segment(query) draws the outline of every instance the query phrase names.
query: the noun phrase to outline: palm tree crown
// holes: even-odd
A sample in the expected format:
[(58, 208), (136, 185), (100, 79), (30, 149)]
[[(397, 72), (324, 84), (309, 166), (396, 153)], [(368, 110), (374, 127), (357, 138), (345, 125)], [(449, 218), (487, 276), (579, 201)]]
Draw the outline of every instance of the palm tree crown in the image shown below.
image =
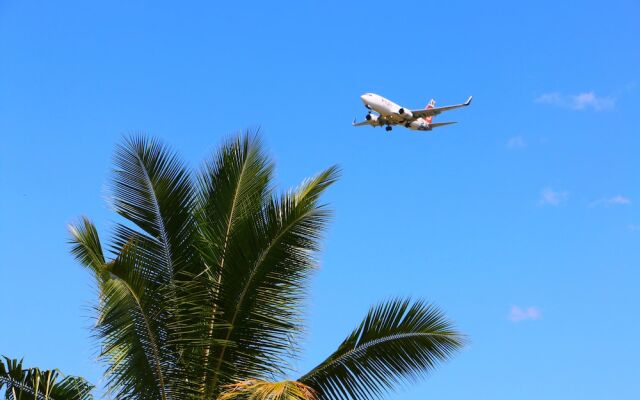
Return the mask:
[(115, 225), (111, 238), (105, 245), (93, 224), (86, 218), (71, 227), (73, 255), (94, 274), (99, 290), (95, 332), (101, 342), (100, 354), (107, 366), (106, 376), (109, 394), (118, 399), (266, 399), (371, 400), (400, 383), (425, 375), (463, 346), (463, 338), (441, 312), (426, 302), (394, 299), (373, 307), (362, 322), (326, 360), (294, 381), (274, 381), (292, 373), (288, 362), (297, 349), (298, 337), (303, 328), (302, 308), (323, 232), (331, 214), (319, 197), (338, 177), (338, 168), (330, 167), (292, 190), (280, 192), (273, 187), (273, 163), (266, 155), (257, 136), (248, 133), (228, 141), (195, 173), (186, 168), (175, 153), (156, 141), (139, 135), (130, 138), (117, 148), (111, 184), (111, 204), (124, 221)]

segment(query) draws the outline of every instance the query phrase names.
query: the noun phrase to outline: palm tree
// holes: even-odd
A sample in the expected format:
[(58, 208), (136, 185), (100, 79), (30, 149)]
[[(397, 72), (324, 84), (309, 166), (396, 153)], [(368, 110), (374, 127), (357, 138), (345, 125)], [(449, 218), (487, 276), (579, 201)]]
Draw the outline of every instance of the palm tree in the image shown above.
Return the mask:
[(317, 266), (316, 258), (322, 234), (331, 214), (319, 197), (338, 178), (339, 170), (334, 166), (303, 182), (298, 188), (281, 193), (273, 187), (273, 162), (267, 157), (256, 134), (247, 133), (226, 142), (195, 174), (188, 170), (175, 153), (157, 141), (139, 135), (128, 138), (117, 148), (111, 186), (111, 206), (125, 220), (115, 225), (111, 239), (104, 245), (94, 225), (86, 218), (71, 227), (72, 253), (95, 277), (99, 290), (95, 333), (101, 341), (100, 357), (105, 361), (108, 394), (118, 399), (228, 399), (372, 400), (397, 385), (425, 375), (463, 346), (464, 338), (436, 307), (421, 301), (396, 298), (372, 307), (364, 319), (332, 355), (296, 380), (278, 380), (293, 373), (289, 364), (303, 329), (302, 311), (310, 276)]
[(93, 387), (82, 378), (70, 376), (62, 377), (61, 373), (57, 370), (48, 370), (42, 371), (36, 368), (23, 369), (22, 361), (14, 360), (4, 357), (3, 362), (0, 362), (0, 391), (4, 390), (6, 399), (11, 400), (53, 400), (57, 399), (72, 400), (90, 400), (94, 398), (91, 394)]

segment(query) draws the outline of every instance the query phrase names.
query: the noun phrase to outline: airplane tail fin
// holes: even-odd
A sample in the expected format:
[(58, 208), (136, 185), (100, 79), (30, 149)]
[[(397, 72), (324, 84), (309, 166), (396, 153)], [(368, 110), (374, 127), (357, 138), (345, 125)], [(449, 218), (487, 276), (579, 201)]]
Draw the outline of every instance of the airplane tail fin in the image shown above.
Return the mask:
[[(426, 109), (430, 109), (434, 108), (436, 103), (435, 99), (431, 99), (425, 108)], [(432, 122), (433, 117), (431, 116), (427, 117), (425, 119), (428, 124), (431, 124)]]

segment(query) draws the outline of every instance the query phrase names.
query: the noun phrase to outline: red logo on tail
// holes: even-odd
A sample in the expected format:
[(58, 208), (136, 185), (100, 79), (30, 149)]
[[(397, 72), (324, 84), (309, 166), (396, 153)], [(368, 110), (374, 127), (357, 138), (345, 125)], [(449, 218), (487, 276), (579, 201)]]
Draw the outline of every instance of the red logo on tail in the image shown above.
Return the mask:
[[(431, 99), (425, 109), (430, 109), (434, 108), (436, 103), (435, 100), (436, 99)], [(432, 122), (433, 117), (431, 116), (424, 118), (427, 123), (429, 124), (433, 123)]]

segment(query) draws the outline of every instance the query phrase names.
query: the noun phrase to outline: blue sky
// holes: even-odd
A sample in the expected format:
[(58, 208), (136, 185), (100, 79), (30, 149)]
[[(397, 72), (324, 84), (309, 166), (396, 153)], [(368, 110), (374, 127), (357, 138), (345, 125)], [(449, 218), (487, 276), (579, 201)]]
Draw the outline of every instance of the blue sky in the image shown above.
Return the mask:
[[(375, 302), (398, 294), (426, 298), (441, 306), (471, 338), (470, 346), (424, 382), (389, 395), (388, 399), (631, 399), (640, 396), (639, 374), (640, 236), (640, 74), (640, 6), (636, 1), (526, 2), (325, 2), (188, 2), (0, 2), (0, 254), (1, 353), (25, 359), (25, 363), (85, 376), (100, 385), (101, 366), (95, 362), (98, 344), (90, 337), (90, 308), (96, 297), (89, 275), (70, 257), (66, 224), (88, 214), (105, 234), (115, 219), (103, 198), (114, 145), (128, 132), (144, 131), (163, 139), (195, 167), (227, 134), (259, 126), (278, 167), (277, 178), (283, 189), (336, 162), (344, 169), (343, 177), (325, 198), (337, 212), (328, 234), (309, 302), (309, 330), (298, 367), (302, 373), (329, 354)], [(473, 106), (437, 118), (461, 123), (429, 133), (350, 127), (352, 118), (366, 114), (358, 96), (374, 91), (410, 108), (421, 108), (434, 96), (440, 105), (457, 103), (474, 94)]]

